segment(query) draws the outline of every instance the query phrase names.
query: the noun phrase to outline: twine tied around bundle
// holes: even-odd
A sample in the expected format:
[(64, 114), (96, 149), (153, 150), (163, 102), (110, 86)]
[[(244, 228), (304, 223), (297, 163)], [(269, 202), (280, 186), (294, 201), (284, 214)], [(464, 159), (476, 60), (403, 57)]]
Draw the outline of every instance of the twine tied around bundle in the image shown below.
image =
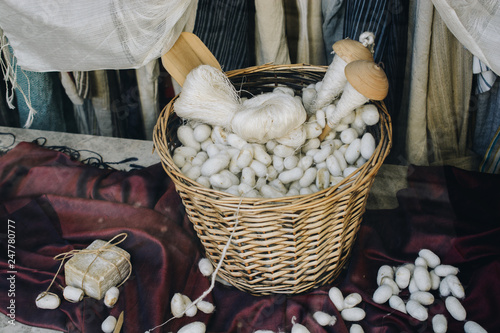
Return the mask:
[[(58, 269), (51, 282), (47, 289), (38, 296), (37, 300), (42, 298), (46, 295), (54, 295), (54, 293), (49, 292), (63, 266), (65, 261), (70, 258), (77, 254), (83, 253), (84, 254), (95, 254), (96, 256), (89, 265), (86, 270), (83, 276), (82, 281), (81, 288), (85, 293), (84, 284), (85, 278), (94, 262), (99, 258), (107, 262), (113, 266), (118, 273), (120, 277), (123, 281), (115, 287), (119, 287), (127, 281), (131, 274), (132, 270), (132, 265), (130, 260), (122, 253), (111, 248), (123, 242), (128, 236), (126, 233), (120, 233), (107, 242), (102, 246), (96, 249), (88, 250), (90, 249), (73, 250), (56, 255), (53, 259), (56, 260), (60, 260), (61, 262)], [(115, 264), (104, 258), (100, 255), (105, 252), (111, 252), (115, 253), (120, 256), (126, 260), (129, 266), (128, 272), (127, 276), (123, 279), (122, 275), (119, 269)]]

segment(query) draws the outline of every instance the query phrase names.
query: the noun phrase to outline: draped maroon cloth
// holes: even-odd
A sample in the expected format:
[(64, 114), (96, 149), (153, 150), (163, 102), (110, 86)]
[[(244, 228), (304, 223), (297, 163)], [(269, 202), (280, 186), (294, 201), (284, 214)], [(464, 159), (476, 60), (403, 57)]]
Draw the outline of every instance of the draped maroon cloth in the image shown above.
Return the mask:
[[(125, 310), (125, 320), (122, 332), (141, 333), (170, 319), (170, 299), (177, 291), (195, 299), (209, 287), (210, 281), (198, 271), (197, 264), (203, 252), (172, 183), (159, 165), (128, 172), (99, 169), (72, 161), (67, 155), (27, 143), (22, 143), (0, 159), (0, 267), (2, 274), (0, 281), (0, 311), (9, 315), (8, 302), (15, 301), (15, 320), (26, 324), (72, 332), (99, 332), (102, 321), (110, 314), (117, 316)], [(443, 263), (454, 265), (460, 269), (459, 277), (465, 287), (466, 297), (461, 301), (467, 310), (467, 319), (477, 321), (490, 332), (500, 331), (500, 189), (499, 176), (471, 172), (449, 167), (411, 167), (408, 173), (408, 188), (398, 192), (399, 208), (391, 210), (372, 210), (366, 212), (349, 263), (343, 273), (334, 283), (305, 294), (286, 297), (282, 295), (256, 297), (218, 283), (206, 300), (215, 303), (216, 311), (209, 315), (198, 312), (197, 317), (176, 319), (153, 332), (174, 332), (186, 324), (195, 320), (206, 322), (208, 332), (252, 332), (259, 329), (290, 333), (292, 319), (306, 326), (312, 333), (327, 332), (348, 332), (351, 323), (343, 321), (328, 297), (328, 289), (335, 284), (345, 293), (358, 292), (363, 296), (362, 306), (368, 315), (360, 323), (366, 332), (432, 332), (431, 321), (432, 314), (443, 313), (448, 318), (449, 332), (462, 332), (464, 323), (451, 319), (444, 307), (444, 300), (438, 297), (429, 308), (429, 321), (420, 322), (390, 308), (387, 304), (379, 305), (370, 300), (376, 285), (377, 269), (384, 264), (395, 266), (407, 262), (413, 262), (421, 248), (427, 248), (439, 255)], [(119, 246), (130, 253), (133, 270), (130, 278), (121, 288), (121, 294), (116, 307), (109, 309), (101, 302), (87, 297), (80, 303), (69, 303), (63, 299), (57, 310), (42, 310), (35, 307), (35, 297), (47, 288), (61, 263), (52, 257), (74, 249), (83, 249), (96, 239), (108, 240), (125, 231), (129, 236)], [(15, 268), (9, 267), (6, 235), (9, 218), (15, 227)], [(337, 315), (338, 321), (334, 326), (320, 327), (311, 316), (317, 310)], [(64, 279), (62, 271), (51, 290), (61, 296)], [(15, 296), (9, 295), (11, 274), (15, 276)]]

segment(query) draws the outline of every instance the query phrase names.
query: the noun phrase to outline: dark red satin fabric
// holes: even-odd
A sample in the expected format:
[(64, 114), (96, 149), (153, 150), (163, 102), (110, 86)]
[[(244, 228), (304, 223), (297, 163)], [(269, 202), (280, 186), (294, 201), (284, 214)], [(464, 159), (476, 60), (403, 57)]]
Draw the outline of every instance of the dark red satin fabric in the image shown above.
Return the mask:
[[(73, 332), (99, 332), (101, 323), (108, 314), (118, 315), (124, 309), (125, 322), (122, 332), (141, 333), (171, 318), (169, 302), (174, 293), (181, 292), (195, 299), (209, 287), (209, 281), (199, 273), (196, 264), (203, 252), (184, 211), (173, 185), (159, 164), (137, 171), (126, 172), (97, 169), (70, 160), (66, 155), (27, 143), (22, 143), (0, 159), (0, 225), (5, 236), (7, 219), (15, 220), (16, 234), (16, 320), (27, 324)], [(410, 167), (408, 175), (409, 188), (398, 192), (400, 208), (392, 210), (367, 211), (356, 241), (351, 259), (343, 274), (334, 282), (345, 294), (356, 292), (361, 293), (367, 317), (360, 323), (366, 332), (432, 332), (429, 320), (423, 323), (370, 300), (376, 285), (376, 272), (382, 264), (396, 265), (413, 261), (421, 248), (431, 249), (439, 255), (443, 262), (460, 268), (459, 278), (465, 286), (466, 296), (463, 303), (468, 313), (468, 319), (477, 321), (491, 332), (500, 331), (500, 297), (500, 177), (470, 172), (448, 167)], [(343, 321), (328, 297), (329, 285), (305, 294), (286, 297), (281, 295), (256, 297), (216, 283), (216, 287), (206, 299), (216, 305), (215, 313), (208, 315), (200, 313), (194, 318), (176, 319), (155, 332), (175, 332), (182, 326), (194, 320), (206, 322), (209, 332), (252, 332), (259, 329), (290, 332), (292, 317), (315, 333), (334, 332), (347, 332), (351, 324)], [(84, 248), (95, 239), (110, 239), (120, 232), (127, 232), (128, 238), (120, 245), (132, 255), (133, 275), (121, 289), (120, 299), (113, 309), (106, 308), (101, 302), (88, 298), (76, 305), (65, 301), (55, 310), (39, 310), (33, 302), (37, 294), (46, 289), (60, 264), (52, 259), (57, 254), (71, 250)], [(463, 332), (463, 322), (454, 321), (444, 310), (444, 302), (438, 297), (434, 305), (429, 307), (430, 314), (443, 313), (449, 318), (449, 332)], [(338, 321), (334, 326), (323, 328), (314, 321), (312, 314), (318, 310), (337, 315)], [(0, 312), (7, 313), (9, 284), (3, 273), (0, 282)], [(0, 268), (4, 273), (8, 269), (6, 244), (4, 235), (1, 239)], [(63, 273), (57, 277), (57, 285), (64, 285)], [(56, 285), (51, 291), (62, 294)]]

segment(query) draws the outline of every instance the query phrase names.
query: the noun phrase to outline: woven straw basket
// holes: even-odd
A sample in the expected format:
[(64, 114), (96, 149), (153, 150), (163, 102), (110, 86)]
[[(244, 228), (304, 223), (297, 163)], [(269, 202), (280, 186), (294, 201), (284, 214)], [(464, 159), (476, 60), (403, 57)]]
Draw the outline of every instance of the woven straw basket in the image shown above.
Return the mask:
[[(380, 114), (380, 123), (369, 129), (377, 141), (377, 147), (371, 158), (360, 168), (358, 173), (352, 174), (337, 185), (312, 194), (275, 199), (243, 198), (204, 187), (183, 175), (172, 159), (173, 150), (179, 145), (175, 132), (181, 121), (174, 113), (174, 99), (162, 112), (156, 125), (153, 139), (165, 170), (175, 184), (185, 206), (186, 211), (209, 258), (215, 267), (219, 262), (223, 251), (232, 233), (232, 238), (218, 275), (238, 289), (257, 295), (302, 293), (333, 281), (340, 273), (349, 256), (365, 210), (367, 197), (375, 176), (391, 148), (391, 127), (390, 118), (383, 103), (376, 103)], [(297, 94), (307, 85), (321, 80), (326, 70), (324, 66), (299, 65), (267, 65), (226, 72), (238, 91), (254, 94), (270, 91), (279, 84), (294, 88)]]

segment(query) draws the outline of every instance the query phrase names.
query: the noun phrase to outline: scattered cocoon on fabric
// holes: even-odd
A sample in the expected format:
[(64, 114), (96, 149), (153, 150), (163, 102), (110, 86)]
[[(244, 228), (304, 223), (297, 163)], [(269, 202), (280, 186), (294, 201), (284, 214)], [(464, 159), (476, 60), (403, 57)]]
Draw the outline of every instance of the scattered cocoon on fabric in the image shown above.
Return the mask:
[(59, 297), (55, 294), (51, 293), (43, 292), (37, 296), (36, 301), (36, 305), (38, 308), (45, 309), (55, 309), (60, 306), (60, 301)]
[(118, 288), (115, 286), (112, 287), (106, 291), (104, 298), (104, 304), (108, 307), (110, 308), (114, 306), (118, 300), (119, 296), (120, 293)]
[(102, 323), (101, 326), (101, 330), (105, 333), (109, 333), (113, 332), (117, 322), (117, 319), (113, 316), (109, 315)]
[(211, 264), (210, 260), (206, 258), (202, 258), (198, 263), (198, 267), (200, 271), (204, 276), (208, 277), (212, 275), (214, 271), (213, 265)]
[(63, 291), (63, 296), (66, 300), (74, 303), (82, 300), (84, 296), (84, 292), (82, 289), (71, 286), (66, 286)]
[(206, 331), (206, 326), (204, 323), (200, 322), (193, 322), (182, 327), (177, 333), (205, 333)]
[(326, 313), (321, 311), (318, 311), (313, 314), (313, 317), (319, 325), (324, 326), (332, 326), (336, 323), (337, 319), (335, 316), (332, 316)]

